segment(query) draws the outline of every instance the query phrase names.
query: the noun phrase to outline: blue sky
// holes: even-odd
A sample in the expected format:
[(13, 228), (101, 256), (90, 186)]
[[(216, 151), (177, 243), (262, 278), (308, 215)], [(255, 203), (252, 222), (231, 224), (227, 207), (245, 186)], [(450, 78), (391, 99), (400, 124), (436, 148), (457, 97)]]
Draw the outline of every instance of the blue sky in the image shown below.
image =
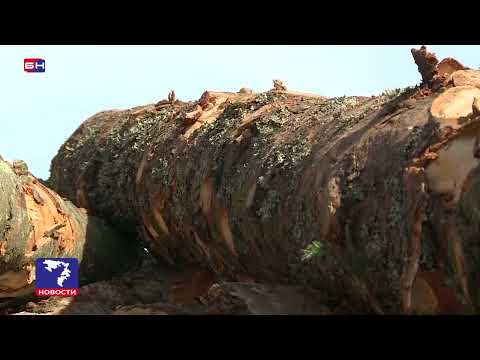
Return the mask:
[[(204, 90), (237, 91), (244, 86), (260, 92), (272, 88), (272, 79), (282, 79), (289, 89), (315, 93), (327, 96), (356, 95), (375, 95), (386, 89), (419, 84), (420, 78), (409, 50), (419, 45), (401, 46), (153, 46), (58, 46), (0, 46), (0, 153), (6, 160), (21, 159), (26, 161), (33, 174), (44, 179), (48, 178), (50, 162), (60, 146), (85, 119), (97, 112), (109, 109), (122, 109), (155, 102), (166, 97), (172, 88), (180, 100), (194, 100), (199, 98)], [(472, 68), (480, 68), (480, 46), (428, 46), (439, 58), (453, 57)], [(24, 73), (23, 58), (39, 57), (46, 60), (46, 73)]]

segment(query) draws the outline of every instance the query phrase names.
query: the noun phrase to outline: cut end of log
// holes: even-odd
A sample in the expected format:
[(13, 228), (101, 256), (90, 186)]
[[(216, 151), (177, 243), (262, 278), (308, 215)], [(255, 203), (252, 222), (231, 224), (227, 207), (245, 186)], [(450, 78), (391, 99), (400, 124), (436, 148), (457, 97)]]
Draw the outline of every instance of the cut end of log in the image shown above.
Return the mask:
[(473, 105), (476, 98), (480, 98), (480, 89), (472, 86), (457, 86), (448, 89), (437, 97), (433, 102), (431, 106), (431, 116), (439, 123), (441, 128), (446, 127), (451, 127), (454, 129), (459, 129), (466, 120), (474, 115), (474, 109)]
[(452, 83), (453, 81), (454, 86), (468, 86), (475, 87), (479, 89), (480, 89), (480, 71), (476, 70), (459, 70), (452, 73), (451, 77)]
[(462, 191), (463, 185), (471, 171), (478, 166), (480, 160), (475, 155), (477, 148), (478, 137), (480, 137), (480, 129), (474, 130), (472, 130), (454, 138), (448, 145), (439, 150), (437, 159), (429, 164), (426, 168), (426, 173), (430, 190), (436, 193), (445, 194), (453, 194), (455, 203), (459, 199)]
[(456, 60), (452, 58), (444, 58), (436, 67), (436, 75), (443, 77), (447, 77), (451, 75), (455, 72), (460, 70), (464, 70), (467, 68), (466, 67)]

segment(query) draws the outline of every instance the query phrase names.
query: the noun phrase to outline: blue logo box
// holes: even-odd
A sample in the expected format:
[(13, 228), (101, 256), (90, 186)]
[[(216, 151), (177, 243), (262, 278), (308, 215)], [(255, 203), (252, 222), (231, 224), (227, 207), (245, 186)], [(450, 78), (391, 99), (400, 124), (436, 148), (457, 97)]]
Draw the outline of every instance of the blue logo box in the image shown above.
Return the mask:
[(36, 281), (35, 289), (78, 289), (79, 285), (79, 266), (78, 259), (74, 258), (39, 258), (35, 260)]

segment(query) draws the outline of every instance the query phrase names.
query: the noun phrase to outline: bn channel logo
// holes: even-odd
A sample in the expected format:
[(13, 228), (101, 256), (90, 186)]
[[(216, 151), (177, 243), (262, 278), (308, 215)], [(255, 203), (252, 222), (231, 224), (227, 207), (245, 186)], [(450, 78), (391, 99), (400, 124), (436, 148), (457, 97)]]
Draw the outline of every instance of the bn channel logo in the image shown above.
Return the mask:
[(25, 58), (24, 61), (24, 71), (27, 72), (45, 72), (45, 60), (40, 58)]

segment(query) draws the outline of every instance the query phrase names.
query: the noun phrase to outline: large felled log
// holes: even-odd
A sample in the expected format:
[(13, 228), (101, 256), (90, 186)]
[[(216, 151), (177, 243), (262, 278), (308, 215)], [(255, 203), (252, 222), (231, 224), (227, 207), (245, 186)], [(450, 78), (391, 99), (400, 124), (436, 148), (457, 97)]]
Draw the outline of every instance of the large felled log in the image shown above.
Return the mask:
[[(455, 71), (465, 71), (464, 66), (450, 58), (438, 63), (434, 55), (423, 49), (413, 53), (424, 81), (423, 86), (372, 97), (354, 97), (326, 98), (276, 89), (262, 94), (246, 93), (205, 92), (199, 101), (192, 103), (177, 102), (122, 111), (102, 112), (90, 118), (68, 139), (52, 162), (50, 184), (56, 191), (115, 224), (135, 227), (152, 251), (168, 263), (177, 264), (194, 262), (204, 264), (217, 273), (234, 280), (246, 279), (305, 283), (322, 289), (324, 303), (356, 311), (381, 313), (424, 311), (418, 300), (431, 279), (446, 279), (441, 291), (430, 291), (435, 296), (448, 296), (457, 300), (460, 306), (431, 306), (436, 312), (480, 307), (478, 218), (480, 210), (479, 184), (474, 175), (478, 170), (479, 117), (474, 108), (476, 93), (471, 84), (455, 89)], [(419, 271), (436, 274), (418, 280)]]
[(35, 259), (42, 257), (74, 257), (80, 260), (80, 274), (82, 281), (90, 281), (109, 277), (113, 274), (120, 272), (127, 266), (132, 265), (139, 253), (137, 244), (127, 241), (97, 218), (87, 215), (84, 209), (78, 208), (49, 189), (29, 173), (25, 163), (21, 161), (14, 161), (13, 165), (0, 159), (0, 298), (14, 297), (27, 294), (33, 290), (35, 277)]

